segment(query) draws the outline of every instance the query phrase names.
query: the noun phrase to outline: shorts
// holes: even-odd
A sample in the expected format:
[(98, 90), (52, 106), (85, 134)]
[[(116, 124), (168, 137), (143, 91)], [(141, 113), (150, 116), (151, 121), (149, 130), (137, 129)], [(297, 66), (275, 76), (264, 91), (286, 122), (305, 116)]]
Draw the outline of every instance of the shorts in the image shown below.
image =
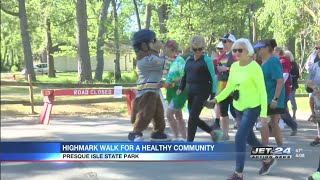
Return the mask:
[(220, 116), (223, 117), (228, 117), (229, 115), (228, 116), (229, 105), (232, 106), (232, 104), (233, 98), (230, 96), (227, 97), (227, 98), (220, 102), (219, 101), (220, 112)]
[(271, 110), (270, 105), (268, 105), (267, 114), (267, 115), (271, 115), (282, 114), (286, 111), (285, 110), (284, 108), (278, 108), (272, 109)]
[(174, 108), (174, 102), (175, 101), (171, 100), (168, 106), (168, 110), (169, 109), (173, 111), (181, 111), (181, 109), (178, 109)]

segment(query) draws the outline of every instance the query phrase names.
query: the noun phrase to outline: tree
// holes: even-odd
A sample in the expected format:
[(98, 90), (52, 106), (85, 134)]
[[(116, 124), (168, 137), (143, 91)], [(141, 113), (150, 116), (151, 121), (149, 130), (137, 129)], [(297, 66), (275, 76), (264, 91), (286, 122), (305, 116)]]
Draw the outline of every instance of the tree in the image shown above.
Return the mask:
[(52, 46), (51, 29), (51, 22), (49, 17), (47, 17), (46, 20), (46, 39), (47, 41), (46, 52), (48, 67), (48, 77), (56, 77), (55, 73), (54, 64), (54, 60), (52, 54)]
[(147, 4), (146, 6), (145, 15), (145, 29), (150, 29), (150, 24), (152, 13), (152, 8), (151, 4)]
[(76, 11), (77, 31), (77, 38), (78, 50), (77, 48), (78, 56), (78, 65), (79, 83), (88, 82), (92, 82), (92, 76), (90, 59), (89, 50), (88, 40), (87, 27), (88, 29), (87, 19), (86, 0), (77, 0), (76, 5)]
[(168, 20), (167, 6), (168, 8), (167, 4), (161, 4), (158, 9), (157, 11), (158, 13), (159, 22), (160, 30), (160, 34), (164, 34), (167, 32), (166, 23), (165, 25), (167, 18)]
[(114, 0), (112, 0), (113, 9), (114, 17), (114, 35), (116, 50), (116, 59), (114, 60), (115, 66), (115, 81), (117, 81), (121, 78), (120, 61), (120, 51), (119, 42), (118, 25), (118, 16), (117, 12), (116, 1)]
[(136, 0), (132, 0), (134, 5), (137, 19), (138, 27), (140, 31), (141, 29), (141, 22), (140, 21), (139, 12)]
[(20, 30), (22, 41), (24, 57), (24, 63), (26, 70), (25, 74), (25, 78), (27, 81), (29, 73), (30, 75), (32, 80), (35, 81), (36, 81), (36, 77), (33, 66), (33, 60), (31, 47), (30, 42), (30, 38), (28, 30), (28, 23), (26, 14), (25, 1), (26, 0), (19, 0), (19, 13), (12, 12), (4, 8), (2, 2), (1, 3), (1, 10), (8, 14), (9, 14), (13, 16), (18, 16), (20, 21)]
[(99, 26), (97, 40), (97, 46), (96, 50), (97, 58), (97, 64), (95, 74), (94, 80), (102, 81), (102, 78), (104, 66), (104, 49), (103, 51), (104, 45), (104, 39), (103, 37), (107, 30), (105, 26), (108, 9), (110, 4), (110, 0), (104, 0), (101, 7), (100, 11), (99, 20)]

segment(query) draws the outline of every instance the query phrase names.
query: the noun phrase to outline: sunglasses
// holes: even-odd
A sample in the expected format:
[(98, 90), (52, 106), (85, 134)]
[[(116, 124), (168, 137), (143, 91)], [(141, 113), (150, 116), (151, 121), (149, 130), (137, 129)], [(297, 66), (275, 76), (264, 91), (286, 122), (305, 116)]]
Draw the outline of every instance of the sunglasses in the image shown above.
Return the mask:
[(224, 43), (224, 44), (228, 42), (233, 42), (228, 40), (223, 40), (222, 43)]
[(242, 53), (243, 51), (243, 49), (233, 49), (233, 51), (232, 49), (233, 53), (238, 53), (236, 52)]
[(215, 48), (220, 51), (224, 49), (222, 48)]
[(204, 49), (202, 48), (192, 48), (192, 49), (194, 52), (201, 51)]
[(316, 50), (319, 50), (320, 48), (320, 47), (315, 47)]

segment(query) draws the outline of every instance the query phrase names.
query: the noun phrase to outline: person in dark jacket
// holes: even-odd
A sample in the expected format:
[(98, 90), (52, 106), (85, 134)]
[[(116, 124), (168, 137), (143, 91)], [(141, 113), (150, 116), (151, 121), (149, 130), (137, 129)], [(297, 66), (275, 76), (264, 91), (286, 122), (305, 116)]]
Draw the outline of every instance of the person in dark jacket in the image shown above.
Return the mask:
[(180, 95), (186, 88), (188, 95), (188, 106), (189, 114), (187, 136), (187, 142), (193, 142), (195, 137), (196, 132), (198, 127), (206, 132), (211, 135), (212, 140), (216, 142), (221, 138), (222, 133), (214, 130), (205, 122), (199, 118), (199, 117), (204, 105), (204, 103), (209, 97), (213, 99), (216, 93), (216, 79), (212, 59), (203, 53), (205, 45), (205, 41), (203, 37), (197, 35), (192, 37), (191, 41), (191, 45), (193, 54), (187, 58), (184, 70), (185, 72), (183, 77), (179, 88), (175, 94)]

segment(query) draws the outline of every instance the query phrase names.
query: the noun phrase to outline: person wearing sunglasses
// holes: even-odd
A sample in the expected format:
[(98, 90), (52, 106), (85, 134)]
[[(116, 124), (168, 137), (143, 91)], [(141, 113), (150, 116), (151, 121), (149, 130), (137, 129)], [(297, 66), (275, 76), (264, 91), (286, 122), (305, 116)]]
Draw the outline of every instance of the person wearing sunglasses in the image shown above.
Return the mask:
[(168, 40), (165, 44), (164, 50), (164, 54), (168, 57), (171, 62), (168, 73), (166, 77), (165, 85), (167, 93), (166, 94), (166, 100), (168, 101), (167, 118), (170, 126), (174, 135), (173, 141), (186, 141), (186, 126), (185, 122), (183, 118), (182, 109), (184, 106), (187, 99), (187, 94), (185, 90), (177, 97), (176, 92), (180, 84), (181, 79), (184, 74), (185, 60), (180, 56), (178, 56), (178, 52), (179, 46), (177, 42), (173, 40)]
[(320, 106), (320, 61), (316, 62), (318, 63), (315, 63), (310, 67), (306, 83), (306, 85), (308, 88), (312, 98), (313, 98), (315, 103), (312, 114), (313, 115), (313, 119), (308, 120), (317, 124), (318, 136), (317, 135), (313, 142), (310, 143), (311, 146), (320, 146), (320, 116), (318, 112), (319, 112)]
[(133, 125), (133, 130), (128, 135), (129, 141), (143, 141), (143, 132), (148, 126), (152, 120), (153, 126), (153, 131), (151, 135), (151, 141), (168, 141), (168, 136), (164, 133), (165, 129), (164, 109), (160, 96), (161, 81), (163, 73), (164, 65), (164, 59), (159, 57), (160, 48), (162, 44), (159, 40), (156, 40), (156, 35), (153, 31), (146, 29), (142, 29), (135, 33), (132, 38), (132, 45), (134, 50), (137, 57), (137, 72), (138, 76), (136, 96), (134, 100), (132, 105), (131, 122)]
[(196, 35), (191, 38), (191, 46), (193, 54), (187, 58), (184, 70), (184, 75), (181, 81), (180, 86), (176, 93), (179, 96), (186, 88), (188, 95), (188, 106), (189, 114), (187, 136), (187, 142), (193, 142), (195, 137), (196, 132), (198, 127), (204, 131), (211, 135), (212, 140), (215, 142), (220, 139), (222, 134), (218, 131), (214, 131), (207, 123), (200, 119), (200, 114), (203, 108), (204, 103), (208, 98), (213, 99), (215, 95), (216, 91), (216, 80), (215, 73), (213, 67), (212, 59), (203, 53), (203, 50), (205, 46), (205, 41), (203, 37), (198, 35)]
[[(320, 60), (320, 42), (319, 40), (316, 44), (314, 52), (308, 57), (305, 68), (309, 73), (309, 70), (313, 64), (319, 62)], [(309, 104), (311, 112), (311, 114), (308, 120), (309, 121), (313, 119), (314, 117), (314, 113), (313, 115), (314, 109), (314, 100), (312, 94), (313, 93), (309, 93)]]
[[(280, 114), (284, 114), (285, 93), (282, 67), (279, 58), (273, 55), (274, 48), (278, 45), (274, 39), (266, 39), (268, 40), (263, 40), (256, 44), (254, 47), (262, 58), (263, 64), (261, 65), (264, 76), (265, 86), (266, 86), (268, 107), (267, 111), (268, 119), (260, 119), (262, 126), (260, 130), (261, 134), (262, 144), (267, 147), (270, 135), (269, 134), (269, 124), (272, 129), (272, 134), (274, 135), (276, 142), (278, 146), (282, 146), (282, 137), (280, 129), (278, 123), (280, 118)], [(276, 163), (275, 159), (267, 159), (263, 161), (263, 165), (259, 172), (260, 175), (268, 174), (270, 170)]]
[[(222, 41), (224, 48), (224, 53), (220, 55), (214, 63), (215, 71), (217, 71), (217, 80), (218, 78), (217, 87), (217, 95), (225, 88), (228, 80), (229, 74), (229, 69), (231, 66), (236, 60), (236, 58), (232, 55), (231, 48), (233, 44), (236, 40), (234, 36), (231, 34), (227, 34), (218, 40)], [(234, 118), (236, 118), (236, 116), (234, 108), (232, 104), (232, 97), (230, 96), (224, 100), (219, 103), (221, 120), (220, 124), (218, 120), (217, 118), (216, 121), (213, 126), (214, 129), (219, 129), (221, 124), (222, 125), (223, 135), (222, 140), (229, 140), (229, 133), (228, 135), (229, 127), (229, 113), (228, 115), (229, 107), (231, 113)]]
[(228, 81), (226, 88), (212, 100), (207, 102), (206, 104), (209, 108), (229, 97), (230, 94), (233, 94), (233, 104), (235, 108), (239, 122), (239, 126), (235, 137), (236, 163), (235, 171), (228, 180), (242, 180), (246, 153), (246, 145), (247, 143), (252, 146), (262, 146), (252, 130), (258, 117), (265, 120), (267, 116), (267, 94), (262, 70), (260, 66), (252, 57), (254, 53), (253, 47), (248, 39), (241, 38), (241, 39), (236, 40), (232, 47), (232, 51), (238, 61), (232, 64)]
[(218, 55), (220, 55), (224, 53), (225, 51), (224, 50), (224, 46), (222, 42), (221, 41), (217, 44), (216, 49), (218, 53)]
[[(219, 56), (223, 55), (225, 51), (224, 52), (224, 47), (222, 42), (221, 41), (217, 44), (216, 48), (216, 52), (217, 50), (218, 54), (214, 51), (212, 51), (211, 57), (214, 63), (215, 64), (216, 64), (215, 62), (219, 57)], [(220, 128), (220, 109), (219, 105), (216, 105), (214, 109), (215, 113), (215, 120), (212, 126), (212, 128), (216, 129)], [(219, 71), (215, 71), (216, 75), (217, 78), (218, 72)]]

